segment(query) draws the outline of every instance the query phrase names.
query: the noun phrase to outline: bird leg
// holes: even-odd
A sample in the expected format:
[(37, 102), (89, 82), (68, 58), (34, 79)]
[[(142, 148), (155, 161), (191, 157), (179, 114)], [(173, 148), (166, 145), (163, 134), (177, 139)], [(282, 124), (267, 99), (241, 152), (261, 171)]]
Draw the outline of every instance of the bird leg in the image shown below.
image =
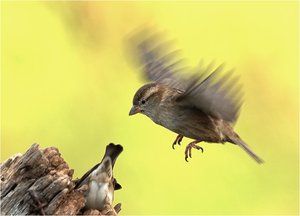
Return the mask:
[(172, 145), (172, 148), (175, 149), (175, 145), (178, 144), (179, 146), (183, 138), (183, 135), (179, 134), (176, 138)]
[(201, 150), (203, 154), (203, 148), (197, 145), (196, 144), (202, 141), (198, 140), (196, 140), (192, 142), (187, 145), (185, 151), (185, 159), (188, 163), (188, 157), (192, 158), (192, 156), (191, 152), (192, 148), (194, 148), (198, 150)]

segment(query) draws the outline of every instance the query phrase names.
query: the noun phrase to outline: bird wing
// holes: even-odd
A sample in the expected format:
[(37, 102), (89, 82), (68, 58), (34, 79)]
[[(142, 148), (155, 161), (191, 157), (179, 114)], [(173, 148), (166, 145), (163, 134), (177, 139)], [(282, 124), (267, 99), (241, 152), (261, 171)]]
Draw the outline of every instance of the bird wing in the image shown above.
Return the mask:
[[(237, 120), (239, 113), (240, 108), (242, 104), (242, 96), (241, 87), (238, 83), (238, 77), (233, 77), (233, 71), (222, 73), (223, 65), (221, 65), (215, 69), (211, 72), (209, 66), (206, 70), (200, 69), (200, 75), (195, 74), (191, 76), (188, 80), (188, 84), (183, 94), (182, 94), (176, 99), (183, 104), (193, 106), (201, 110), (207, 114), (217, 118), (223, 119), (229, 122), (233, 123)], [(206, 77), (205, 74), (210, 74)]]
[(80, 179), (76, 180), (75, 180), (74, 184), (75, 182), (75, 188), (77, 189), (81, 187), (82, 185), (87, 184), (88, 184), (88, 176), (96, 169), (97, 169), (100, 164), (100, 163), (97, 164), (93, 166), (95, 167), (93, 167), (83, 175)]
[(130, 37), (129, 44), (130, 50), (135, 59), (134, 58), (135, 62), (142, 71), (143, 78), (149, 81), (163, 84), (173, 88), (184, 89), (184, 83), (182, 79), (178, 79), (178, 73), (187, 69), (183, 65), (184, 60), (182, 58), (178, 58), (179, 50), (174, 50), (170, 51), (172, 43), (171, 41), (162, 40), (161, 35), (157, 33), (151, 34), (146, 30), (144, 30), (135, 35)]
[(238, 116), (241, 104), (241, 95), (240, 86), (237, 85), (237, 79), (232, 78), (232, 71), (222, 75), (223, 65), (220, 66), (213, 70), (213, 64), (211, 64), (204, 69), (202, 67), (198, 67), (194, 73), (187, 73), (192, 71), (183, 65), (184, 61), (183, 59), (178, 57), (179, 50), (172, 50), (170, 41), (163, 40), (159, 33), (151, 34), (147, 30), (141, 32), (130, 38), (130, 42), (133, 54), (137, 59), (137, 62), (143, 73), (145, 79), (153, 82), (160, 83), (179, 90), (181, 92), (178, 96), (177, 100), (188, 106), (193, 106), (212, 116), (234, 123)]

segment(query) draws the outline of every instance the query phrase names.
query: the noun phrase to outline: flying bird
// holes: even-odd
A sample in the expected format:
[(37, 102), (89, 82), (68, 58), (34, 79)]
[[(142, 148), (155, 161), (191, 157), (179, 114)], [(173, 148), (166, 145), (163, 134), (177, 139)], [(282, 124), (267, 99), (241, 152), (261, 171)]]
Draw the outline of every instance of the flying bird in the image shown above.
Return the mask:
[(106, 148), (105, 154), (101, 162), (95, 165), (93, 168), (83, 175), (81, 179), (76, 183), (75, 188), (79, 188), (84, 185), (88, 185), (88, 190), (84, 194), (86, 200), (86, 204), (85, 209), (96, 209), (100, 211), (107, 209), (112, 209), (112, 204), (114, 197), (114, 191), (120, 189), (121, 189), (121, 185), (117, 183), (116, 179), (113, 176), (113, 168), (116, 160), (119, 155), (123, 150), (123, 148), (120, 144), (116, 145), (111, 142)]
[(146, 31), (142, 31), (134, 36), (129, 37), (128, 42), (133, 57), (137, 62), (139, 67), (145, 79), (149, 82), (138, 89), (133, 98), (133, 104), (128, 115), (133, 115), (139, 113), (146, 115), (154, 122), (178, 134), (172, 145), (173, 149), (177, 143), (179, 146), (184, 136), (194, 140), (185, 147), (185, 161), (192, 157), (192, 150), (193, 148), (203, 151), (203, 148), (197, 144), (201, 142), (216, 143), (223, 143), (227, 142), (238, 145), (255, 160), (259, 163), (263, 162), (238, 135), (234, 130), (233, 127), (239, 115), (240, 108), (242, 104), (242, 92), (236, 76), (235, 78), (232, 71), (224, 71), (224, 64), (214, 68), (212, 63), (206, 67), (200, 66), (193, 70), (188, 68), (183, 65), (183, 59), (178, 57), (178, 50), (171, 50), (170, 41), (163, 40), (160, 34), (156, 33), (152, 34)]

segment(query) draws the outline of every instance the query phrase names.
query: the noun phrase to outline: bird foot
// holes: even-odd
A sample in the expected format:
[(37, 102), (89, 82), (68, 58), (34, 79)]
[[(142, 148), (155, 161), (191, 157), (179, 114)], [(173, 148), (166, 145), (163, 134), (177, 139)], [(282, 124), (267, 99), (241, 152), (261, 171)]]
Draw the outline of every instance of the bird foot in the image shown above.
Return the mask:
[(175, 145), (177, 144), (180, 145), (183, 138), (183, 137), (184, 136), (179, 134), (176, 138), (172, 145), (172, 148), (175, 149)]
[(186, 146), (185, 153), (185, 159), (188, 163), (188, 159), (189, 157), (192, 158), (192, 153), (191, 155), (192, 148), (194, 148), (198, 150), (201, 150), (203, 154), (203, 148), (197, 145), (195, 145), (201, 141), (194, 141), (190, 143)]

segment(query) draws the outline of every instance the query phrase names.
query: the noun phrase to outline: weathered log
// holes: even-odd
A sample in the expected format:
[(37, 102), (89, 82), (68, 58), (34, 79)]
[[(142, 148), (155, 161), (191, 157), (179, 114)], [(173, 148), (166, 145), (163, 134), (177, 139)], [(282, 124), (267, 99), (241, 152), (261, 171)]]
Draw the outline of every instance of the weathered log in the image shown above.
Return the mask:
[(117, 214), (113, 208), (104, 210), (106, 212), (93, 211), (89, 210), (85, 211), (82, 210), (85, 205), (85, 199), (83, 195), (84, 189), (74, 189), (75, 184), (72, 179), (73, 171), (64, 160), (61, 156), (57, 148), (51, 147), (44, 149), (45, 150), (40, 149), (38, 144), (33, 144), (23, 155), (19, 154), (12, 157), (7, 160), (0, 165), (1, 180), (0, 184), (1, 190), (1, 214), (11, 214), (15, 215), (34, 214), (44, 214), (51, 215), (55, 214), (62, 215), (88, 214), (91, 213), (100, 215), (103, 214)]

